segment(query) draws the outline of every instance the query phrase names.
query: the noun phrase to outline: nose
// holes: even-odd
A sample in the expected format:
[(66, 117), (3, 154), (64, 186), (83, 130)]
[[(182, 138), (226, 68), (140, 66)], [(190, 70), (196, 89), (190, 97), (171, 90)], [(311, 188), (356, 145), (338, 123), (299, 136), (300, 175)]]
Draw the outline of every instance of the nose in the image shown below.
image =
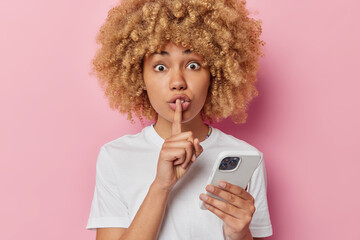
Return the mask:
[(184, 76), (181, 70), (174, 69), (174, 70), (171, 75), (170, 84), (169, 83), (170, 90), (176, 90), (180, 91), (181, 90), (185, 90), (187, 87), (186, 81)]

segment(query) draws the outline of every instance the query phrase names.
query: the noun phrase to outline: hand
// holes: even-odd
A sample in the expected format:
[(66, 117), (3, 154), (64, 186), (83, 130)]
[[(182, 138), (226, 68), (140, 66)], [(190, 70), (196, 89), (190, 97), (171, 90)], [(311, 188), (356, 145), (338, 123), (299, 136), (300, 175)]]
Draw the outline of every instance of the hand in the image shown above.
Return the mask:
[(200, 199), (204, 202), (204, 206), (218, 217), (223, 220), (224, 224), (224, 231), (227, 236), (232, 240), (249, 239), (253, 239), (249, 230), (249, 226), (252, 219), (253, 213), (255, 212), (254, 199), (248, 192), (241, 188), (237, 186), (223, 181), (218, 182), (219, 187), (211, 185), (206, 186), (206, 190), (211, 193), (225, 200), (226, 202), (217, 199), (212, 197), (205, 194), (200, 194)]
[(193, 133), (191, 131), (187, 132), (181, 132), (182, 112), (180, 99), (176, 99), (176, 106), (173, 123), (172, 124), (172, 133), (171, 137), (167, 138), (164, 143), (160, 152), (159, 157), (155, 182), (161, 184), (161, 186), (167, 189), (167, 190), (171, 190), (175, 184), (189, 169), (191, 165), (201, 153), (203, 150), (198, 139), (193, 137)]

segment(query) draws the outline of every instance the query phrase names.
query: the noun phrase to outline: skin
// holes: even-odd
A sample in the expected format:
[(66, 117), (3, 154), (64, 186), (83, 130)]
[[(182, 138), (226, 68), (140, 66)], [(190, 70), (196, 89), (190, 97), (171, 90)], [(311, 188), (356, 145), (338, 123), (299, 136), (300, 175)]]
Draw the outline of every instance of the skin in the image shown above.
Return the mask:
[[(144, 59), (143, 71), (145, 87), (151, 103), (158, 115), (154, 128), (161, 137), (165, 139), (159, 155), (156, 177), (150, 188), (148, 193), (134, 219), (128, 229), (122, 228), (97, 228), (97, 240), (142, 239), (156, 239), (162, 222), (166, 204), (169, 194), (177, 181), (184, 176), (194, 163), (203, 150), (199, 142), (206, 138), (208, 128), (203, 122), (200, 116), (200, 112), (205, 102), (210, 81), (210, 74), (208, 69), (202, 66), (202, 57), (190, 52), (185, 48), (169, 43), (161, 54), (154, 54)], [(206, 186), (206, 190), (226, 200), (228, 203), (213, 198), (204, 194), (200, 194), (200, 199), (204, 201), (206, 208), (224, 221), (224, 231), (230, 240), (253, 239), (249, 230), (249, 225), (255, 210), (253, 197), (243, 189), (225, 182), (219, 182), (226, 184), (220, 188), (210, 185)], [(174, 112), (169, 106), (168, 101), (177, 94), (186, 94), (191, 100), (189, 108), (183, 112), (180, 100), (176, 100), (176, 107)]]
[(160, 54), (154, 54), (144, 59), (143, 72), (145, 85), (150, 102), (152, 106), (158, 114), (158, 117), (155, 125), (155, 129), (162, 138), (166, 139), (171, 136), (172, 124), (174, 116), (174, 111), (168, 105), (168, 101), (174, 96), (180, 94), (186, 94), (191, 100), (190, 106), (187, 110), (182, 112), (182, 132), (192, 131), (201, 141), (205, 139), (208, 129), (201, 119), (200, 112), (205, 102), (210, 82), (210, 74), (208, 69), (201, 66), (202, 62), (202, 58), (199, 54), (192, 53), (185, 48), (169, 43)]

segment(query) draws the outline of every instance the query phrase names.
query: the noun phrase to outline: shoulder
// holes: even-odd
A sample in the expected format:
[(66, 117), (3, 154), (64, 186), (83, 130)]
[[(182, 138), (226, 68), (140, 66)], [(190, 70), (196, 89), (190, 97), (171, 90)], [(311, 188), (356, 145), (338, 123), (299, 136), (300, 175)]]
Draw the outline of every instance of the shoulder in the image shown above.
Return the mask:
[(133, 159), (149, 159), (145, 156), (152, 156), (158, 147), (154, 141), (150, 127), (150, 126), (146, 127), (140, 132), (136, 134), (126, 135), (122, 136), (103, 145), (100, 149), (98, 159), (102, 162), (112, 162), (112, 164), (120, 163), (126, 161), (130, 161)]
[(221, 148), (227, 148), (250, 151), (255, 151), (262, 155), (262, 152), (260, 151), (254, 146), (243, 140), (239, 139), (216, 128), (213, 128), (213, 130), (216, 134), (216, 137), (215, 144)]
[(100, 172), (105, 172), (107, 173), (115, 171), (117, 176), (123, 175), (126, 176), (130, 173), (135, 173), (140, 171), (138, 166), (143, 166), (144, 169), (152, 165), (156, 155), (156, 146), (153, 142), (151, 136), (147, 132), (149, 127), (145, 127), (142, 131), (136, 134), (129, 135), (125, 135), (109, 142), (103, 145), (100, 149), (97, 161), (97, 170)]
[(101, 150), (108, 152), (108, 153), (122, 151), (131, 151), (138, 150), (147, 146), (147, 145), (152, 142), (150, 141), (147, 135), (148, 130), (149, 132), (149, 127), (144, 127), (142, 131), (136, 134), (130, 134), (122, 136), (105, 144), (101, 147)]

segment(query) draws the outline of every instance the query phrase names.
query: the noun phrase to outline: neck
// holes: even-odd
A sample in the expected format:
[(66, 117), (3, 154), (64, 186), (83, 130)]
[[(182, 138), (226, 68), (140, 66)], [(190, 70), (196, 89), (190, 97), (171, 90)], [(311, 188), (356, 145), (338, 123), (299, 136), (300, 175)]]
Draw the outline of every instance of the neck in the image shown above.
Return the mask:
[[(187, 122), (181, 124), (181, 128), (182, 132), (192, 131), (194, 135), (194, 138), (198, 138), (200, 142), (205, 140), (209, 130), (208, 126), (202, 121), (200, 114), (198, 114), (195, 118), (188, 122)], [(172, 128), (172, 123), (165, 119), (161, 117), (158, 117), (154, 127), (155, 131), (164, 139), (168, 138), (171, 136)]]

